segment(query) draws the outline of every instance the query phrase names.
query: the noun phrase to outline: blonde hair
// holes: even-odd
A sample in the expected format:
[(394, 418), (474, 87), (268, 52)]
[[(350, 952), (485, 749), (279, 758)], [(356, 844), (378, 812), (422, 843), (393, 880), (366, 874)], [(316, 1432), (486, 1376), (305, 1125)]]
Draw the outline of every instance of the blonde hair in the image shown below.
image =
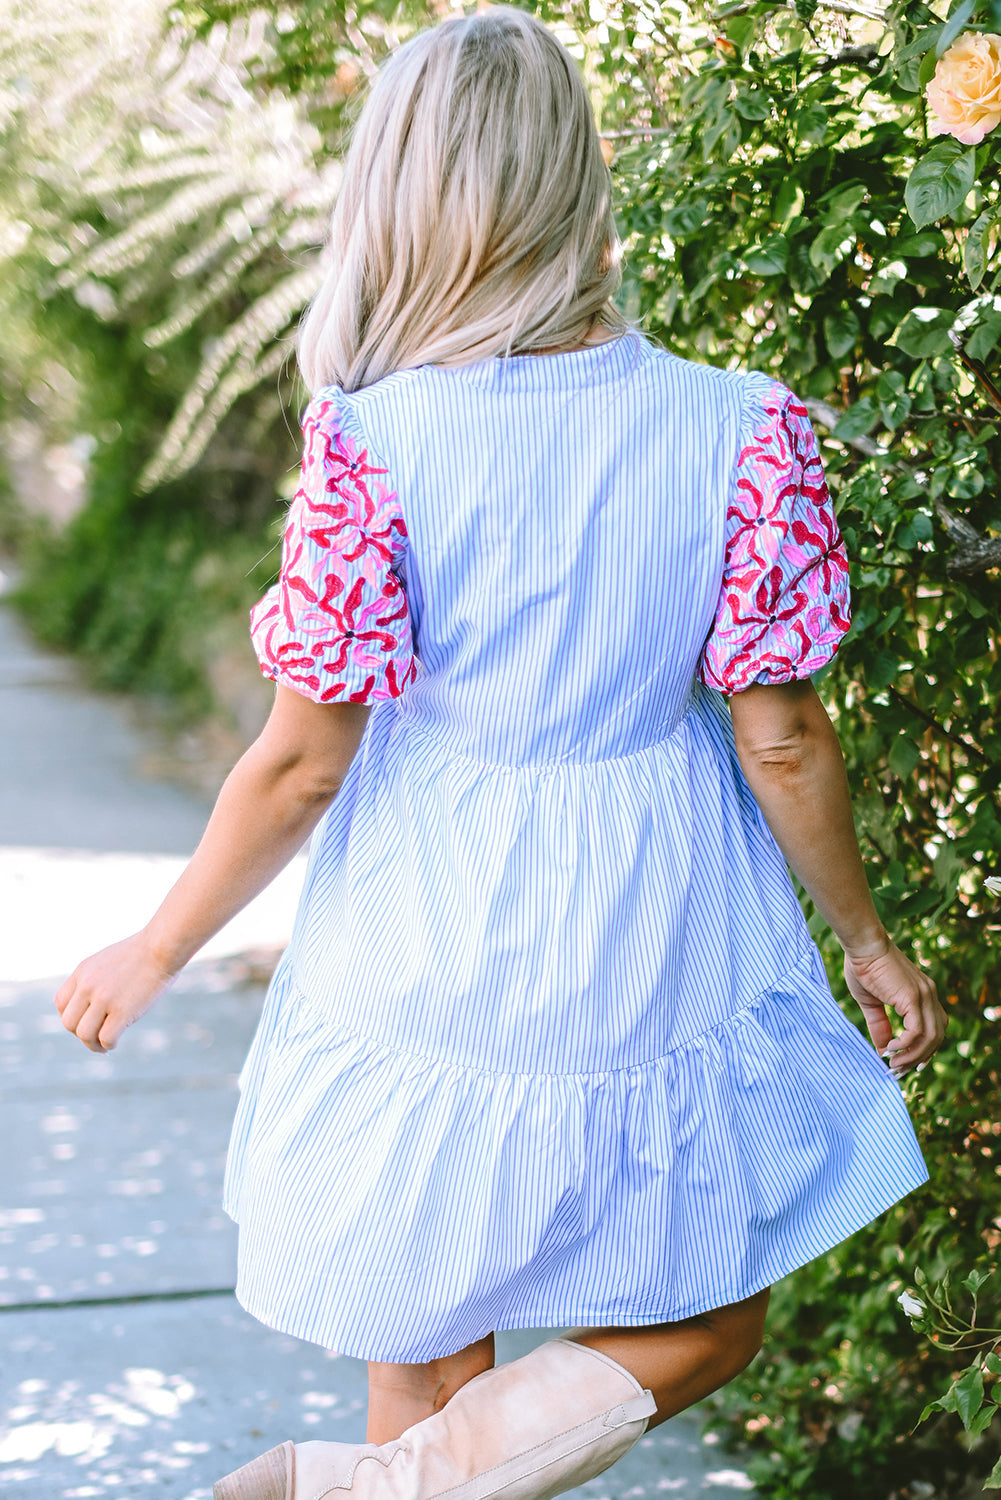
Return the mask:
[(619, 245), (612, 214), (611, 184), (585, 86), (569, 53), (539, 21), (513, 7), (499, 6), (474, 15), (452, 18), (414, 37), (382, 66), (355, 129), (332, 221), (329, 273), (305, 317), (299, 341), (299, 364), (311, 390), (335, 382), (350, 392), (395, 371), (428, 363), (457, 364), (577, 342), (594, 325), (623, 330), (627, 322), (610, 301), (620, 284)]

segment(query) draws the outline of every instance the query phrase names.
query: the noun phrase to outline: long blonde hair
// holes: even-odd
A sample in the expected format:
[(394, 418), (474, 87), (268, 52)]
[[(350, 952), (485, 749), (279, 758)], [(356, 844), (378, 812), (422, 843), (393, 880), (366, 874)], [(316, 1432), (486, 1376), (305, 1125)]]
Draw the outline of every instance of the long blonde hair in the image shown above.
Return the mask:
[(475, 15), (452, 18), (412, 38), (382, 66), (356, 126), (332, 220), (329, 273), (305, 317), (299, 341), (299, 364), (311, 390), (335, 382), (350, 392), (395, 371), (428, 363), (457, 364), (577, 342), (594, 325), (623, 330), (627, 323), (610, 301), (620, 283), (619, 244), (612, 215), (611, 184), (585, 86), (569, 53), (541, 23), (518, 9), (500, 5)]

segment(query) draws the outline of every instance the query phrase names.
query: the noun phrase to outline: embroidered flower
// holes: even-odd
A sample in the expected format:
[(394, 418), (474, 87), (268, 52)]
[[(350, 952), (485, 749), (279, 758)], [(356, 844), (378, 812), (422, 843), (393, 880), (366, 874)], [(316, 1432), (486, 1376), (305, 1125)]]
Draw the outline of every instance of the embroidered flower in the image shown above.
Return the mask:
[(762, 416), (738, 459), (735, 498), (728, 511), (726, 556), (715, 625), (698, 671), (702, 681), (729, 694), (758, 681), (776, 683), (809, 676), (829, 660), (850, 623), (847, 562), (806, 408), (777, 383), (762, 404)]
[(307, 411), (300, 487), (293, 498), (285, 531), (280, 579), (251, 612), (251, 630), (263, 674), (284, 682), (320, 702), (341, 700), (367, 702), (400, 695), (416, 674), (406, 596), (395, 566), (402, 562), (407, 535), (396, 494), (384, 481), (386, 472), (341, 429), (335, 401), (315, 401)]

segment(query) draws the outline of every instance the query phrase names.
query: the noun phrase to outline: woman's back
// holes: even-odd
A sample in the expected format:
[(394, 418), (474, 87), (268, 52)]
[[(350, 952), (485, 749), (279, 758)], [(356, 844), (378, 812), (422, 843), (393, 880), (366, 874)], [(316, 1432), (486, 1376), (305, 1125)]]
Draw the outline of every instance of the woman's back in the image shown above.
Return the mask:
[(447, 737), (451, 751), (494, 763), (585, 762), (626, 755), (671, 734), (686, 709), (717, 600), (744, 377), (680, 361), (633, 335), (564, 355), (491, 360), (459, 369), (427, 367), (390, 378), (350, 398), (334, 392), (342, 424), (395, 491), (410, 541), (401, 567), (423, 672), (400, 700), (405, 717)]
[[(594, 1072), (658, 1060), (727, 1020), (793, 969), (813, 971), (815, 956), (785, 866), (737, 766), (728, 714), (703, 683), (735, 674), (793, 676), (802, 618), (820, 614), (835, 641), (845, 626), (843, 556), (836, 530), (803, 520), (821, 500), (790, 396), (769, 377), (731, 374), (673, 358), (634, 334), (561, 356), (492, 359), (457, 369), (421, 367), (349, 396), (332, 386), (310, 405), (302, 486), (292, 506), (281, 581), (254, 613), (262, 664), (322, 701), (326, 694), (383, 698), (369, 725), (361, 756), (316, 839), (289, 965), (319, 1025), (337, 1022), (370, 1037), (371, 998), (350, 986), (350, 968), (378, 967), (384, 936), (369, 918), (372, 880), (404, 896), (395, 915), (396, 956), (380, 985), (381, 1022), (407, 1050), (449, 1063), (501, 1072)], [(733, 616), (721, 580), (740, 570), (740, 594), (759, 598), (752, 629)], [(812, 622), (807, 649), (827, 655), (822, 620)]]

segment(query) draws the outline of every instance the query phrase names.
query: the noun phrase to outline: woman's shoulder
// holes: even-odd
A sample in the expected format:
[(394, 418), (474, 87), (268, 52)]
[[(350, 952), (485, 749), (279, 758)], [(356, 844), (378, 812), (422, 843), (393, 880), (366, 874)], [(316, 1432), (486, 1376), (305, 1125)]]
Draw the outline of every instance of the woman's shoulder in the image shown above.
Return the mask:
[(661, 345), (648, 336), (643, 336), (643, 367), (649, 378), (688, 392), (694, 396), (724, 401), (738, 408), (761, 406), (771, 401), (783, 402), (792, 395), (776, 378), (763, 372), (743, 369), (730, 369), (686, 358)]

